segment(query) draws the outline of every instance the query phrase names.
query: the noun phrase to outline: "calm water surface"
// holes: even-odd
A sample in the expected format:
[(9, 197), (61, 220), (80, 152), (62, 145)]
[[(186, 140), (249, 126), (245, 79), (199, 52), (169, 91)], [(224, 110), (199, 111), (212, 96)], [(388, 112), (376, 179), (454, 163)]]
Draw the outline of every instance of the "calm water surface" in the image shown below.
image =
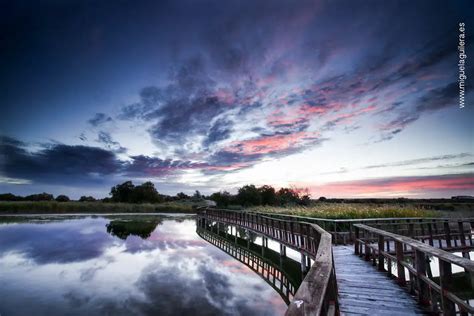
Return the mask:
[(190, 315), (283, 315), (287, 306), (278, 293), (249, 268), (200, 238), (196, 233), (196, 223), (192, 216), (138, 216), (36, 217), (22, 218), (0, 217), (0, 315)]

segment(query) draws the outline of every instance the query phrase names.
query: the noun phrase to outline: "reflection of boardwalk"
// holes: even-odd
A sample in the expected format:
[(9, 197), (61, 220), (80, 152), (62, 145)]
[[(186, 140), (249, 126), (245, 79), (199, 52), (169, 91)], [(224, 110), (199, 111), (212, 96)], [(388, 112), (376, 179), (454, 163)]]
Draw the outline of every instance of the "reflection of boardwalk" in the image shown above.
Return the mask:
[[(277, 291), (286, 303), (288, 305), (296, 292), (299, 284), (292, 284), (295, 282), (287, 275), (285, 271), (281, 269), (271, 261), (244, 247), (240, 246), (237, 242), (233, 242), (221, 236), (204, 229), (198, 229), (197, 232), (199, 236), (208, 242), (219, 248), (247, 266), (260, 276)], [(268, 248), (267, 251), (271, 251)]]
[(332, 248), (336, 267), (336, 274), (339, 292), (339, 301), (341, 314), (393, 315), (414, 315), (422, 313), (415, 300), (403, 289), (396, 284), (394, 280), (387, 278), (386, 274), (376, 271), (370, 263), (360, 259), (358, 256), (354, 255), (353, 247), (347, 246), (336, 246)]

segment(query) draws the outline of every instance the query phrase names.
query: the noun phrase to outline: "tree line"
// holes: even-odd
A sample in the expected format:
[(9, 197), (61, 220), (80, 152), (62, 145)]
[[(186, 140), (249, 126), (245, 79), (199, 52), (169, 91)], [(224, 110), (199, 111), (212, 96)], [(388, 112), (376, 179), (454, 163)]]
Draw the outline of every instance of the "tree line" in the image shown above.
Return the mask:
[(258, 187), (252, 185), (246, 185), (238, 189), (237, 194), (233, 195), (226, 191), (217, 192), (210, 195), (209, 199), (215, 201), (218, 207), (227, 207), (232, 205), (251, 206), (267, 205), (272, 206), (297, 205), (307, 205), (310, 203), (311, 199), (310, 195), (307, 190), (303, 190), (294, 188), (281, 188), (278, 190), (269, 185), (265, 185)]
[[(197, 202), (206, 199), (214, 201), (218, 207), (225, 207), (237, 205), (244, 206), (250, 206), (267, 205), (276, 206), (293, 204), (294, 205), (307, 205), (310, 201), (310, 196), (307, 191), (290, 188), (281, 188), (277, 190), (271, 186), (265, 185), (258, 187), (252, 184), (243, 186), (238, 189), (237, 194), (232, 194), (226, 191), (215, 192), (208, 196), (202, 195), (198, 190), (191, 196), (181, 192), (173, 196), (162, 194), (159, 193), (152, 182), (146, 182), (139, 185), (134, 185), (132, 181), (128, 181), (113, 186), (110, 191), (110, 196), (102, 199), (96, 199), (91, 196), (82, 196), (77, 200), (80, 202), (95, 202), (93, 201), (124, 203), (160, 203), (173, 201), (188, 200)], [(72, 200), (67, 196), (62, 194), (55, 197), (51, 194), (47, 193), (42, 193), (25, 196), (19, 196), (9, 193), (4, 194), (0, 194), (0, 201), (48, 201), (67, 202)]]
[[(68, 202), (72, 200), (66, 195), (61, 194), (56, 197), (52, 194), (43, 192), (44, 193), (35, 194), (24, 196), (15, 195), (11, 193), (0, 194), (0, 201), (34, 201), (32, 202), (41, 201), (47, 201)], [(77, 200), (81, 202), (85, 202), (98, 201), (94, 197), (90, 196), (82, 196)]]

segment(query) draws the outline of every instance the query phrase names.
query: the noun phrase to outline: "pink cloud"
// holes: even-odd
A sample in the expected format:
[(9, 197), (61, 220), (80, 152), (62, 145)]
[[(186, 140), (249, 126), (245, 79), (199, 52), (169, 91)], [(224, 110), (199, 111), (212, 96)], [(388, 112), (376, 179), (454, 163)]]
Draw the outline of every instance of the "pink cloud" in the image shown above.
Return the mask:
[(226, 150), (230, 152), (239, 153), (248, 155), (255, 154), (266, 154), (283, 151), (303, 145), (308, 140), (315, 140), (313, 139), (319, 135), (317, 133), (303, 132), (292, 133), (294, 134), (280, 135), (262, 136), (258, 138), (235, 142)]
[(328, 183), (320, 185), (312, 185), (298, 184), (298, 186), (308, 187), (313, 197), (321, 196), (340, 197), (376, 196), (380, 197), (396, 195), (401, 196), (405, 195), (414, 196), (430, 196), (471, 195), (474, 193), (474, 174), (450, 174), (448, 175), (422, 176), (399, 177), (368, 179)]

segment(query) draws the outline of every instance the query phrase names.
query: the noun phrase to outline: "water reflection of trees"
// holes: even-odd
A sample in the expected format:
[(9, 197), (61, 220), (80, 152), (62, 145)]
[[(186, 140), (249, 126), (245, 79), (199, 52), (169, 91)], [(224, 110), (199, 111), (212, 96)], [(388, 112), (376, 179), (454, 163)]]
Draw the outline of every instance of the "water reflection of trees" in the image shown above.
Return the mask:
[(162, 220), (158, 218), (142, 220), (112, 220), (106, 227), (108, 233), (121, 239), (126, 240), (130, 235), (137, 236), (141, 237), (142, 239), (146, 239), (150, 237), (152, 232), (155, 230), (158, 225), (162, 223)]

